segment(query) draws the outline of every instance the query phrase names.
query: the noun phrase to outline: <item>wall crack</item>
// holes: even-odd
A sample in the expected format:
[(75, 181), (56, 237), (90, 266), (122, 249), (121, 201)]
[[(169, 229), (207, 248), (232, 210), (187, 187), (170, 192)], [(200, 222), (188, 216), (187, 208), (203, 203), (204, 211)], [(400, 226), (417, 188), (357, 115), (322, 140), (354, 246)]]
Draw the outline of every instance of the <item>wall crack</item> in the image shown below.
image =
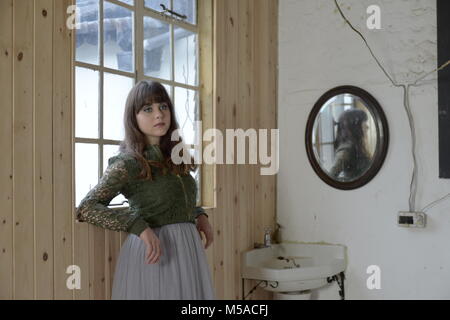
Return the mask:
[[(337, 9), (341, 16), (351, 29), (359, 35), (365, 44), (374, 60), (394, 87), (402, 88), (403, 92), (403, 105), (408, 118), (408, 121), (411, 133), (412, 143), (411, 151), (413, 160), (413, 171), (410, 186), (409, 207), (409, 211), (413, 212), (416, 211), (416, 204), (418, 167), (416, 155), (416, 132), (414, 124), (414, 118), (411, 111), (409, 98), (410, 96), (410, 88), (420, 86), (419, 81), (420, 82), (430, 75), (443, 69), (450, 65), (450, 60), (449, 60), (440, 66), (418, 78), (415, 81), (402, 83), (396, 83), (389, 74), (380, 62), (373, 52), (367, 41), (360, 31), (357, 30), (347, 18), (342, 11), (340, 6), (337, 0), (334, 0)], [(422, 209), (423, 213), (441, 201), (450, 197), (450, 193), (434, 201)]]

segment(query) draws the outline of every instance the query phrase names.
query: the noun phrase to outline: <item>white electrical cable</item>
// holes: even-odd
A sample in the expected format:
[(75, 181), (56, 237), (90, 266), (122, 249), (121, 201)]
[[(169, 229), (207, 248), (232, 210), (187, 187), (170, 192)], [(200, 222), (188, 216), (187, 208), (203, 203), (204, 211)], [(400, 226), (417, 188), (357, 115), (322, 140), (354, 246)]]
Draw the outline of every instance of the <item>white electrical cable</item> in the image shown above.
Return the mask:
[(444, 200), (449, 197), (450, 197), (450, 193), (446, 195), (435, 201), (434, 201), (422, 209), (421, 212), (425, 212), (433, 207), (438, 203), (443, 200)]
[[(386, 76), (395, 87), (399, 87), (403, 88), (404, 94), (404, 107), (408, 117), (408, 122), (410, 127), (412, 142), (413, 171), (410, 186), (409, 208), (410, 212), (415, 212), (415, 202), (417, 191), (417, 185), (418, 167), (416, 155), (416, 135), (415, 131), (414, 120), (411, 110), (409, 102), (409, 90), (411, 86), (417, 86), (419, 81), (423, 80), (429, 75), (441, 70), (450, 65), (450, 60), (449, 60), (438, 68), (435, 69), (418, 78), (412, 83), (401, 84), (397, 84), (391, 77), (379, 61), (368, 44), (364, 36), (355, 28), (353, 26), (343, 13), (337, 1), (338, 0), (334, 0), (336, 6), (340, 14), (345, 21), (350, 27), (353, 30), (361, 37), (370, 52), (371, 55)], [(446, 196), (432, 203), (433, 204), (438, 202), (442, 200), (448, 196)], [(425, 207), (428, 208), (429, 206)]]

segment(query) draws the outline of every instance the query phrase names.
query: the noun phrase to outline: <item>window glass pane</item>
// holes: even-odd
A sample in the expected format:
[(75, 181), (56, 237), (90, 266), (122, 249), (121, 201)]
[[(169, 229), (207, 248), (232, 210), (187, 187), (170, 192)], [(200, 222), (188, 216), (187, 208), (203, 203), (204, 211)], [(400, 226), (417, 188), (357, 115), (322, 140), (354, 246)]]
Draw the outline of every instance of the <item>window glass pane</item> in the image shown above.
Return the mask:
[(155, 10), (159, 12), (163, 11), (162, 7), (159, 5), (162, 4), (167, 8), (170, 9), (170, 0), (145, 0), (145, 6), (148, 8)]
[(75, 29), (76, 37), (76, 61), (99, 65), (99, 0), (77, 0), (76, 4), (79, 11), (79, 23), (80, 21), (79, 29)]
[(145, 75), (162, 79), (171, 80), (171, 60), (170, 37), (170, 29), (169, 24), (150, 17), (144, 17), (144, 71)]
[(197, 35), (183, 28), (175, 26), (174, 30), (175, 46), (175, 81), (182, 83), (197, 86)]
[[(104, 173), (108, 166), (108, 159), (118, 154), (119, 146), (117, 145), (104, 145), (103, 150), (103, 173)], [(117, 207), (124, 206), (128, 206), (128, 203), (125, 203), (122, 205), (123, 202), (128, 200), (121, 194), (120, 194), (114, 198), (111, 202), (110, 205), (116, 205), (120, 204), (121, 205)]]
[(123, 71), (133, 72), (134, 68), (133, 49), (133, 12), (123, 7), (104, 1), (104, 66), (106, 67)]
[(117, 0), (119, 1), (132, 6), (134, 5), (134, 0)]
[(104, 73), (104, 107), (103, 111), (104, 127), (104, 139), (123, 140), (124, 136), (123, 118), (124, 114), (126, 100), (128, 95), (134, 84), (134, 79), (132, 78), (122, 76), (108, 73)]
[(76, 95), (76, 108), (75, 112), (76, 116), (75, 136), (83, 138), (98, 138), (98, 115), (99, 93), (99, 73), (100, 72), (80, 67), (75, 67)]
[(192, 24), (196, 24), (196, 0), (174, 0), (174, 7), (173, 11), (182, 15), (186, 15), (188, 17), (185, 19), (182, 20), (184, 21)]
[[(198, 165), (195, 171), (191, 172), (190, 173), (194, 179), (196, 183), (198, 192), (197, 193), (196, 202), (199, 203), (200, 203), (201, 188), (200, 181), (200, 165)], [(195, 154), (198, 153), (195, 149), (190, 149), (189, 151), (195, 162)]]
[(75, 206), (78, 207), (79, 203), (86, 195), (98, 182), (98, 145), (94, 144), (75, 143), (75, 178), (76, 200)]
[(198, 96), (197, 91), (176, 87), (175, 90), (175, 108), (176, 118), (180, 127), (183, 140), (186, 144), (193, 144), (196, 142), (197, 132), (195, 132), (194, 121), (198, 120)]
[(173, 99), (172, 86), (166, 84), (162, 84), (165, 88), (169, 96), (173, 103)]
[(104, 145), (103, 156), (103, 173), (104, 173), (108, 165), (108, 159), (119, 154), (119, 146), (117, 145)]
[(195, 180), (197, 187), (197, 195), (196, 200), (197, 204), (199, 204), (201, 200), (201, 192), (200, 175), (200, 166), (198, 166), (196, 170), (193, 172), (193, 176)]

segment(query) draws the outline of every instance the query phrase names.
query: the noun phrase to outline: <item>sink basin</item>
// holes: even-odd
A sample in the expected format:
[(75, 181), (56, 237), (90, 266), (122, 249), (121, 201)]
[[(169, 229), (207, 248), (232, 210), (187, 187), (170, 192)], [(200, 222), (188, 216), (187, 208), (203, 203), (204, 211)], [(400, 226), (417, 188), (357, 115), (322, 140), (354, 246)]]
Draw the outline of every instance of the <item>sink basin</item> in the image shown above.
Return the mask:
[(274, 244), (270, 247), (253, 249), (242, 253), (242, 266), (241, 270), (243, 278), (250, 279), (267, 281), (267, 285), (264, 289), (277, 292), (286, 292), (310, 290), (319, 288), (327, 284), (327, 278), (338, 274), (346, 269), (345, 252), (345, 246), (339, 245), (311, 244), (279, 243), (281, 244)]

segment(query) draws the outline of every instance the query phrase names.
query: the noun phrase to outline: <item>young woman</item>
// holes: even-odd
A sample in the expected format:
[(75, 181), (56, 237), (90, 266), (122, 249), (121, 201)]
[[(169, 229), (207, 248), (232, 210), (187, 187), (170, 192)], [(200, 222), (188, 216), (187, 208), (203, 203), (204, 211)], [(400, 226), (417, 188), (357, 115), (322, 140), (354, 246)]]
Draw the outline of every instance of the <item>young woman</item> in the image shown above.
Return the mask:
[[(108, 159), (108, 166), (100, 181), (84, 198), (77, 209), (77, 219), (109, 230), (124, 231), (129, 233), (121, 249), (116, 266), (112, 291), (112, 299), (215, 299), (214, 291), (204, 249), (202, 245), (203, 233), (206, 239), (205, 249), (213, 242), (213, 232), (207, 216), (202, 207), (196, 207), (197, 190), (195, 181), (189, 172), (196, 169), (193, 160), (189, 163), (174, 164), (171, 158), (172, 149), (183, 140), (171, 141), (172, 132), (178, 128), (173, 105), (164, 87), (158, 82), (140, 81), (130, 92), (127, 99), (124, 116), (125, 137), (119, 148), (119, 154)], [(106, 207), (121, 192), (129, 201), (129, 208), (113, 209)]]

